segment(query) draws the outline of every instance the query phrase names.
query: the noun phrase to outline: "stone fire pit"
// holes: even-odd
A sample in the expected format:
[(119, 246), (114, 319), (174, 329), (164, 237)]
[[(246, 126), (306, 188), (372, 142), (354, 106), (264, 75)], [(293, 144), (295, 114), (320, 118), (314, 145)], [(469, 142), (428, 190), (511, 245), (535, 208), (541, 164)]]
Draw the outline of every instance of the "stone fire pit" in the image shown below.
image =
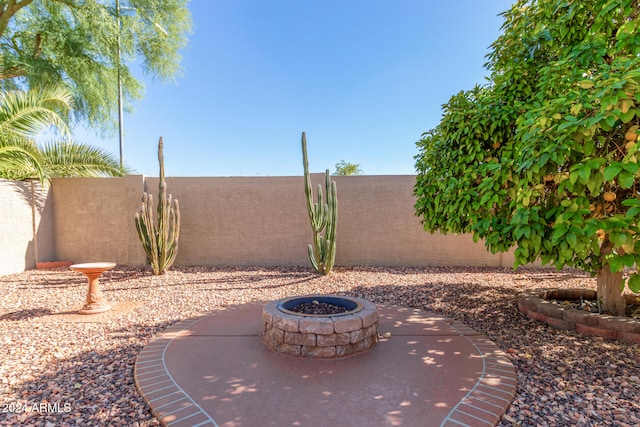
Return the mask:
[[(320, 358), (333, 358), (351, 355), (372, 349), (378, 341), (378, 316), (375, 304), (358, 298), (333, 295), (307, 295), (273, 301), (265, 305), (263, 309), (264, 332), (262, 338), (264, 345), (277, 352), (294, 356)], [(294, 311), (298, 305), (307, 303), (318, 304), (329, 304), (345, 308), (347, 312), (336, 314), (305, 314)]]

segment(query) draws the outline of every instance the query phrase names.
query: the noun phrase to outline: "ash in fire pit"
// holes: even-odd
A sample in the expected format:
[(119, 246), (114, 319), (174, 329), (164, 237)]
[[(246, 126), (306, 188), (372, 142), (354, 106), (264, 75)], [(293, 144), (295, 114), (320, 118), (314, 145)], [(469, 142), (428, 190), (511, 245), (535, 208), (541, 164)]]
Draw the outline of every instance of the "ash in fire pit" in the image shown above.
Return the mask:
[(337, 314), (344, 313), (350, 310), (345, 307), (339, 306), (329, 303), (321, 302), (314, 300), (310, 302), (300, 303), (289, 310), (297, 313), (318, 315)]
[(328, 316), (345, 315), (355, 313), (363, 309), (363, 301), (355, 298), (332, 295), (311, 295), (309, 296), (304, 296), (287, 298), (276, 303), (278, 310), (284, 313), (296, 315), (323, 316)]

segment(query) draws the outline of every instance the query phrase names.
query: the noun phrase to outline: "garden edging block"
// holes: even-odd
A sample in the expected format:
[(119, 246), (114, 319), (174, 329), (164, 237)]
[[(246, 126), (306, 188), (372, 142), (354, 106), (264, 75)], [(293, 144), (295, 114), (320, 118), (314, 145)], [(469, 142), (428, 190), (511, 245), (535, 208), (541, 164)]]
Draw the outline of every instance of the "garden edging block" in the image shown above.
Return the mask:
[[(523, 293), (518, 296), (518, 310), (530, 319), (546, 323), (553, 328), (564, 330), (574, 330), (582, 334), (617, 340), (632, 344), (640, 344), (640, 319), (616, 316), (605, 315), (564, 307), (547, 299), (565, 300), (570, 299), (592, 299), (596, 297), (595, 291), (590, 289), (543, 289)], [(636, 303), (636, 297), (627, 298), (627, 303), (631, 304)]]

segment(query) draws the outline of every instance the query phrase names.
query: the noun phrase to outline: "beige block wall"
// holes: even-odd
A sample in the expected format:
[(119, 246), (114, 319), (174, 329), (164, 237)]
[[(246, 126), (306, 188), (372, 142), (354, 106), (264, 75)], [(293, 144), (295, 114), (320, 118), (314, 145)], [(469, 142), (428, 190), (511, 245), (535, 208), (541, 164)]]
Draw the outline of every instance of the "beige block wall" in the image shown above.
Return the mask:
[(338, 232), (338, 263), (345, 265), (367, 264), (385, 266), (444, 266), (461, 265), (484, 266), (501, 266), (505, 256), (495, 255), (488, 252), (481, 243), (475, 244), (470, 235), (446, 235), (424, 231), (419, 218), (415, 216), (413, 189), (415, 175), (394, 175), (392, 176), (358, 176), (334, 177), (338, 188), (339, 209)]
[[(232, 265), (247, 266), (304, 265), (306, 260), (306, 242), (312, 238), (306, 212), (302, 176), (298, 179), (290, 177), (229, 177), (225, 178), (167, 178), (168, 192), (179, 200), (181, 215), (180, 243), (175, 265), (208, 265), (217, 266)], [(147, 178), (147, 188), (156, 198), (158, 179)]]
[(121, 178), (74, 178), (54, 179), (52, 183), (54, 210), (55, 246), (57, 258), (62, 261), (85, 262), (107, 261), (130, 265), (144, 264), (144, 256), (141, 249), (134, 244), (135, 228), (133, 221), (134, 214), (138, 208), (143, 186), (143, 178), (140, 174)]
[[(0, 275), (16, 273), (36, 267), (36, 262), (55, 260), (55, 254), (53, 224), (53, 207), (50, 195), (49, 189), (44, 189), (36, 183), (11, 181), (0, 179)], [(34, 225), (36, 230), (34, 235)]]
[[(303, 181), (301, 177), (284, 177), (167, 178), (168, 191), (180, 202), (182, 220), (180, 242), (176, 265), (246, 266), (309, 265), (306, 248), (312, 239), (304, 193)], [(419, 266), (461, 265), (484, 266), (512, 266), (514, 257), (507, 255), (491, 255), (481, 243), (473, 243), (470, 236), (431, 234), (423, 230), (418, 218), (414, 216), (412, 192), (415, 176), (374, 176), (332, 177), (337, 181), (339, 205), (337, 265)], [(53, 180), (53, 200), (55, 208), (56, 252), (58, 259), (78, 262), (109, 261), (131, 265), (143, 265), (145, 257), (135, 231), (133, 216), (138, 209), (144, 187), (156, 198), (158, 179), (139, 176), (130, 176), (123, 178), (79, 178)], [(323, 174), (313, 174), (314, 185), (323, 182)]]

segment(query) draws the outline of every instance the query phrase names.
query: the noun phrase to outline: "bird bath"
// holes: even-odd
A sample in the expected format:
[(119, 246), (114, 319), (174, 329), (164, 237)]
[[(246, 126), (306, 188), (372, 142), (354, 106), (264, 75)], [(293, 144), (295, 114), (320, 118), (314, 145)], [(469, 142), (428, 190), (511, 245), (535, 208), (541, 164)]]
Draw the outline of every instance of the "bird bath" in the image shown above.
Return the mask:
[(113, 269), (116, 264), (111, 262), (98, 262), (94, 263), (74, 264), (69, 267), (69, 268), (84, 274), (88, 280), (88, 288), (86, 301), (82, 309), (77, 312), (80, 314), (97, 314), (108, 310), (111, 308), (109, 304), (104, 301), (99, 282), (99, 276), (105, 271)]

